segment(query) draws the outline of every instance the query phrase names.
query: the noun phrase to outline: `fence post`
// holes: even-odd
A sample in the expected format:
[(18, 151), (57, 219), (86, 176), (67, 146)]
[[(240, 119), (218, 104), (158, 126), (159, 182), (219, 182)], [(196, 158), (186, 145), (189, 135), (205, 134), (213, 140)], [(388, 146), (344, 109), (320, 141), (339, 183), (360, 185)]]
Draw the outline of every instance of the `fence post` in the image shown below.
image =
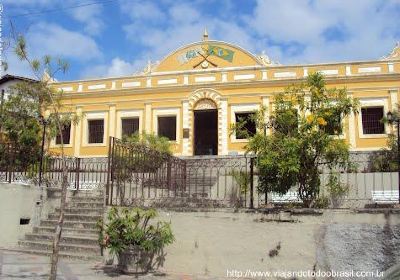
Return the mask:
[(111, 171), (112, 165), (111, 159), (112, 160), (113, 149), (114, 147), (113, 142), (114, 144), (114, 139), (111, 135), (109, 138), (108, 163), (107, 166), (107, 174), (106, 193), (106, 205), (110, 205), (110, 204), (112, 197), (110, 197), (110, 182), (112, 179), (112, 175)]
[[(170, 192), (172, 183), (171, 168), (171, 159), (169, 156), (167, 164), (167, 179), (168, 189)], [(169, 193), (168, 194), (169, 196)]]
[(7, 148), (11, 154), (11, 164), (9, 164), (8, 173), (8, 183), (11, 183), (12, 179), (12, 170), (15, 165), (15, 154), (16, 150), (14, 149), (13, 151), (12, 146), (13, 145), (9, 144), (8, 143)]
[(250, 209), (254, 209), (254, 193), (253, 195), (254, 189), (254, 157), (251, 157), (250, 160), (250, 203), (249, 207)]
[(81, 160), (78, 156), (76, 163), (76, 169), (75, 182), (76, 186), (75, 186), (77, 191), (79, 190), (80, 180), (80, 164)]

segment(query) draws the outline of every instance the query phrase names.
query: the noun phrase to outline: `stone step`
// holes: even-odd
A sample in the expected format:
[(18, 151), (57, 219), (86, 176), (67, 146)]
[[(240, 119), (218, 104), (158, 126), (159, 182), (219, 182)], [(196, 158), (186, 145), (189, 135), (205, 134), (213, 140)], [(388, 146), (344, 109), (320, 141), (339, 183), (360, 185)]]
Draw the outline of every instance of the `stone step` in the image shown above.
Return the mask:
[[(95, 254), (86, 254), (70, 252), (59, 252), (59, 257), (65, 259), (73, 259), (97, 261), (102, 261), (103, 259), (104, 258), (99, 255)], [(46, 256), (51, 256), (52, 252), (51, 250), (42, 250), (32, 249), (19, 246), (21, 247), (11, 249), (7, 249), (15, 252), (19, 252), (27, 254), (39, 255)]]
[[(64, 216), (64, 222), (70, 221), (87, 222), (96, 222), (100, 220), (98, 219), (102, 219), (102, 216), (100, 215), (81, 214), (70, 214), (66, 213)], [(57, 214), (49, 214), (48, 218), (50, 219), (48, 220), (58, 220), (59, 216), (58, 212)]]
[[(61, 238), (61, 242), (63, 243), (77, 245), (83, 245), (98, 246), (98, 238), (96, 235), (84, 236), (86, 235), (76, 236), (69, 236), (64, 234), (66, 233), (63, 233)], [(25, 235), (25, 240), (28, 241), (37, 241), (52, 242), (54, 237), (54, 234), (44, 234), (30, 233)]]
[[(95, 215), (103, 215), (104, 209), (102, 208), (88, 208), (84, 207), (76, 208), (72, 208), (68, 206), (65, 210), (65, 213), (72, 214), (85, 214), (90, 215), (88, 214)], [(58, 214), (60, 212), (60, 208), (56, 208), (54, 212)]]
[(94, 202), (103, 203), (104, 199), (104, 197), (94, 196), (73, 196), (72, 198), (71, 196), (71, 201), (76, 202)]
[[(90, 229), (95, 230), (96, 228), (96, 222), (90, 222), (76, 221), (70, 220), (72, 221), (64, 221), (63, 226), (63, 228), (68, 229)], [(58, 222), (58, 220), (53, 220), (49, 219), (47, 220), (41, 220), (40, 225), (41, 226), (47, 227), (51, 227), (55, 228), (55, 227)]]
[[(88, 255), (90, 254), (95, 255), (100, 255), (100, 247), (97, 245), (81, 245), (69, 244), (61, 241), (59, 247), (61, 252), (72, 252), (72, 253)], [(24, 241), (19, 241), (18, 244), (22, 247), (34, 250), (52, 251), (52, 242), (40, 241), (34, 241), (22, 240)]]
[(103, 202), (94, 202), (74, 201), (70, 201), (72, 202), (68, 203), (68, 208), (102, 208), (104, 206)]
[[(88, 236), (97, 236), (98, 234), (98, 230), (96, 229), (72, 228), (67, 228), (63, 225), (62, 235), (81, 236), (81, 235)], [(33, 233), (42, 234), (54, 234), (55, 232), (55, 227), (50, 226), (48, 227), (44, 226), (40, 226), (38, 227), (34, 227), (33, 229)]]

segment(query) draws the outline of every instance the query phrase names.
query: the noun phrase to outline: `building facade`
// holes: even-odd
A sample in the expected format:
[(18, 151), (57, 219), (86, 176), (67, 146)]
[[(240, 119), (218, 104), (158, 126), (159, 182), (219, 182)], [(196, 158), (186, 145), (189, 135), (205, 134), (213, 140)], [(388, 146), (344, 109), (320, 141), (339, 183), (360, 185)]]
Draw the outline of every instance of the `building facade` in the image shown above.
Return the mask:
[[(65, 110), (77, 112), (81, 117), (79, 123), (66, 129), (65, 136), (66, 141), (65, 150), (70, 156), (89, 157), (102, 157), (108, 154), (109, 136), (120, 138), (125, 134), (142, 131), (168, 137), (172, 143), (174, 154), (182, 156), (201, 155), (223, 155), (243, 153), (247, 140), (230, 133), (230, 126), (263, 106), (267, 108), (266, 121), (273, 109), (274, 95), (283, 91), (289, 85), (303, 81), (309, 74), (318, 71), (325, 76), (328, 87), (347, 88), (349, 95), (359, 99), (361, 106), (359, 113), (351, 115), (343, 121), (343, 137), (350, 145), (352, 151), (373, 151), (386, 146), (387, 136), (393, 128), (379, 121), (389, 111), (396, 110), (399, 98), (400, 80), (400, 44), (396, 45), (392, 52), (383, 58), (372, 61), (332, 63), (301, 65), (283, 65), (273, 62), (265, 55), (256, 56), (238, 46), (225, 42), (209, 40), (206, 33), (202, 41), (190, 44), (175, 50), (158, 63), (153, 64), (149, 63), (142, 73), (130, 76), (51, 83), (55, 88), (62, 91)], [(59, 148), (59, 141), (55, 138), (49, 146), (55, 153)], [(248, 130), (252, 131), (256, 129), (249, 124)]]

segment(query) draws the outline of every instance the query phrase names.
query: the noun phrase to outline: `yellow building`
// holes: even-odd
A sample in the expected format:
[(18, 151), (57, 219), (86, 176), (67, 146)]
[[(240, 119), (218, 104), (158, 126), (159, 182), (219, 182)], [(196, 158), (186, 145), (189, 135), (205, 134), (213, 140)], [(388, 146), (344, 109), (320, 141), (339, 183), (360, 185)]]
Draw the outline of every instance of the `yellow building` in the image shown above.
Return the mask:
[[(344, 131), (342, 137), (348, 141), (353, 151), (370, 151), (380, 149), (386, 145), (387, 136), (391, 128), (379, 121), (389, 111), (396, 109), (399, 97), (400, 81), (400, 45), (398, 44), (390, 54), (378, 60), (334, 63), (298, 65), (282, 65), (272, 62), (266, 55), (256, 56), (238, 46), (225, 42), (209, 40), (206, 33), (202, 41), (184, 46), (172, 52), (158, 63), (154, 64), (149, 63), (143, 73), (130, 76), (62, 82), (54, 82), (53, 86), (63, 91), (63, 101), (65, 105), (83, 116), (77, 125), (71, 127), (70, 132), (66, 132), (66, 152), (70, 155), (82, 157), (107, 156), (109, 136), (121, 137), (136, 131), (143, 131), (169, 137), (173, 145), (175, 154), (185, 156), (210, 154), (223, 155), (244, 153), (245, 140), (230, 134), (229, 127), (241, 117), (245, 117), (263, 105), (271, 111), (275, 94), (284, 90), (287, 86), (305, 79), (309, 73), (318, 71), (325, 75), (328, 87), (347, 88), (349, 94), (360, 100), (361, 111), (344, 120)], [(50, 143), (53, 150), (57, 150), (57, 138)], [(256, 129), (250, 125), (249, 130)]]

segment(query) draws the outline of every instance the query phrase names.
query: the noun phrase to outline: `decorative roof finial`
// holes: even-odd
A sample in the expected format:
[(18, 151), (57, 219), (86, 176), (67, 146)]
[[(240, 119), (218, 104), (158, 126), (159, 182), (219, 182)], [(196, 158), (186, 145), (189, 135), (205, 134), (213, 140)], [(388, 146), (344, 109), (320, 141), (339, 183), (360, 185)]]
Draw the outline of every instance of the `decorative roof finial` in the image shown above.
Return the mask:
[(381, 60), (396, 60), (400, 59), (400, 41), (398, 41), (392, 51), (387, 55), (381, 58)]
[(204, 31), (203, 37), (203, 41), (207, 41), (209, 37), (208, 35), (207, 28), (205, 28)]

